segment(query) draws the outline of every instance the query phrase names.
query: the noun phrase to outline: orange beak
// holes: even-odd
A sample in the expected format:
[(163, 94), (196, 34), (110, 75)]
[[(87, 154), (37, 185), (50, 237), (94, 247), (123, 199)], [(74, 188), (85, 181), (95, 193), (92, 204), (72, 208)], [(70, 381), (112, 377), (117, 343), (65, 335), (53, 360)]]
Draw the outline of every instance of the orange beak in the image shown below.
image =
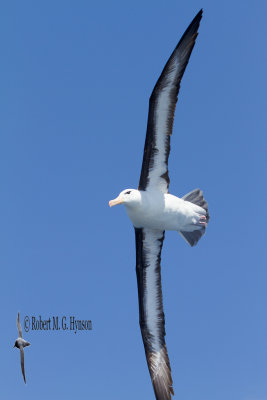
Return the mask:
[(122, 204), (123, 203), (123, 199), (119, 196), (113, 200), (111, 200), (109, 201), (109, 205), (110, 207), (114, 206), (118, 204)]

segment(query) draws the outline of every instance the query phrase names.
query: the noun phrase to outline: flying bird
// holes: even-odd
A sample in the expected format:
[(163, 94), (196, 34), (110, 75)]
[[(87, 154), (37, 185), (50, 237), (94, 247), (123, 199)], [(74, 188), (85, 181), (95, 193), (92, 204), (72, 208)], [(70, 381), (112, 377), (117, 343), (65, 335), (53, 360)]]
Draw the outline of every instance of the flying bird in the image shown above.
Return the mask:
[(18, 337), (15, 342), (14, 347), (16, 347), (20, 349), (20, 355), (21, 367), (23, 378), (26, 385), (25, 371), (24, 364), (24, 347), (26, 347), (30, 345), (30, 343), (26, 341), (22, 338), (22, 330), (20, 320), (20, 316), (18, 311), (17, 319), (16, 324), (17, 322), (18, 336)]
[(124, 204), (127, 213), (135, 228), (136, 248), (136, 270), (138, 286), (139, 308), (139, 320), (147, 362), (155, 394), (157, 400), (170, 400), (174, 393), (169, 359), (165, 341), (165, 322), (162, 299), (161, 278), (161, 252), (164, 238), (165, 230), (177, 230), (189, 245), (194, 246), (204, 234), (209, 220), (208, 205), (200, 189), (196, 189), (180, 198), (169, 193), (168, 159), (170, 150), (170, 138), (172, 131), (175, 109), (181, 81), (196, 40), (202, 14), (201, 9), (187, 29), (167, 62), (154, 88), (149, 101), (149, 110), (146, 136), (141, 173), (138, 189), (127, 189), (122, 191), (117, 198), (109, 202), (110, 207), (119, 204)]

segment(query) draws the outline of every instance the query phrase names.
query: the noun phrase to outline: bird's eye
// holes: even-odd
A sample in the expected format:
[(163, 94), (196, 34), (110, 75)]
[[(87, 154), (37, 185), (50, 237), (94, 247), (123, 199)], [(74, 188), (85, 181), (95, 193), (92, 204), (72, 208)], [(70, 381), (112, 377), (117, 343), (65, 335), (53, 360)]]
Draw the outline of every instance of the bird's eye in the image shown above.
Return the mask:
[(125, 192), (125, 194), (130, 194), (131, 192), (132, 191), (129, 191)]

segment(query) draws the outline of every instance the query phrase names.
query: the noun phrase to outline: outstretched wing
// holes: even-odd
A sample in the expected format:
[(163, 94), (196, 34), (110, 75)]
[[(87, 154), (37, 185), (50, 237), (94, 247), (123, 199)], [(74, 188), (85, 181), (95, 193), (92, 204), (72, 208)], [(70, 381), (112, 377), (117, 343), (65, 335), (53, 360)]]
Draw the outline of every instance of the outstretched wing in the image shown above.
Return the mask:
[(18, 311), (17, 319), (16, 324), (17, 322), (18, 336), (18, 337), (22, 338), (22, 330), (20, 322), (20, 316)]
[(21, 366), (22, 374), (24, 379), (25, 385), (26, 383), (25, 373), (24, 362), (24, 350), (22, 344), (20, 347), (20, 356)]
[(168, 166), (168, 160), (170, 149), (170, 137), (172, 131), (175, 109), (181, 80), (193, 49), (198, 32), (197, 33), (202, 15), (202, 10), (200, 10), (187, 29), (166, 64), (154, 88), (149, 101), (149, 110), (146, 137), (141, 174), (138, 189), (142, 190), (157, 189), (164, 193), (168, 192), (169, 183)]
[(139, 320), (145, 351), (148, 366), (155, 394), (157, 400), (171, 400), (171, 395), (173, 395), (172, 380), (170, 364), (164, 337), (165, 337), (165, 321), (162, 301), (161, 278), (161, 269), (160, 265), (162, 244), (164, 239), (164, 231), (159, 231), (142, 228), (135, 228), (136, 244), (136, 270), (138, 287), (139, 307)]

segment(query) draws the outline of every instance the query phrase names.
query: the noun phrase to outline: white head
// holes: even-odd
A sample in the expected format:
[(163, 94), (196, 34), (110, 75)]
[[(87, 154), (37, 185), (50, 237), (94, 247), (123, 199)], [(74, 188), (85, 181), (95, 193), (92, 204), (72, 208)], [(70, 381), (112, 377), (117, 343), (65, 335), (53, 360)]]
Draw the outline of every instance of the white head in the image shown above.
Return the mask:
[(110, 200), (109, 202), (109, 206), (111, 207), (118, 204), (123, 204), (130, 207), (133, 206), (133, 207), (139, 205), (141, 202), (141, 194), (138, 190), (134, 189), (125, 189), (120, 193), (118, 197), (113, 200)]

